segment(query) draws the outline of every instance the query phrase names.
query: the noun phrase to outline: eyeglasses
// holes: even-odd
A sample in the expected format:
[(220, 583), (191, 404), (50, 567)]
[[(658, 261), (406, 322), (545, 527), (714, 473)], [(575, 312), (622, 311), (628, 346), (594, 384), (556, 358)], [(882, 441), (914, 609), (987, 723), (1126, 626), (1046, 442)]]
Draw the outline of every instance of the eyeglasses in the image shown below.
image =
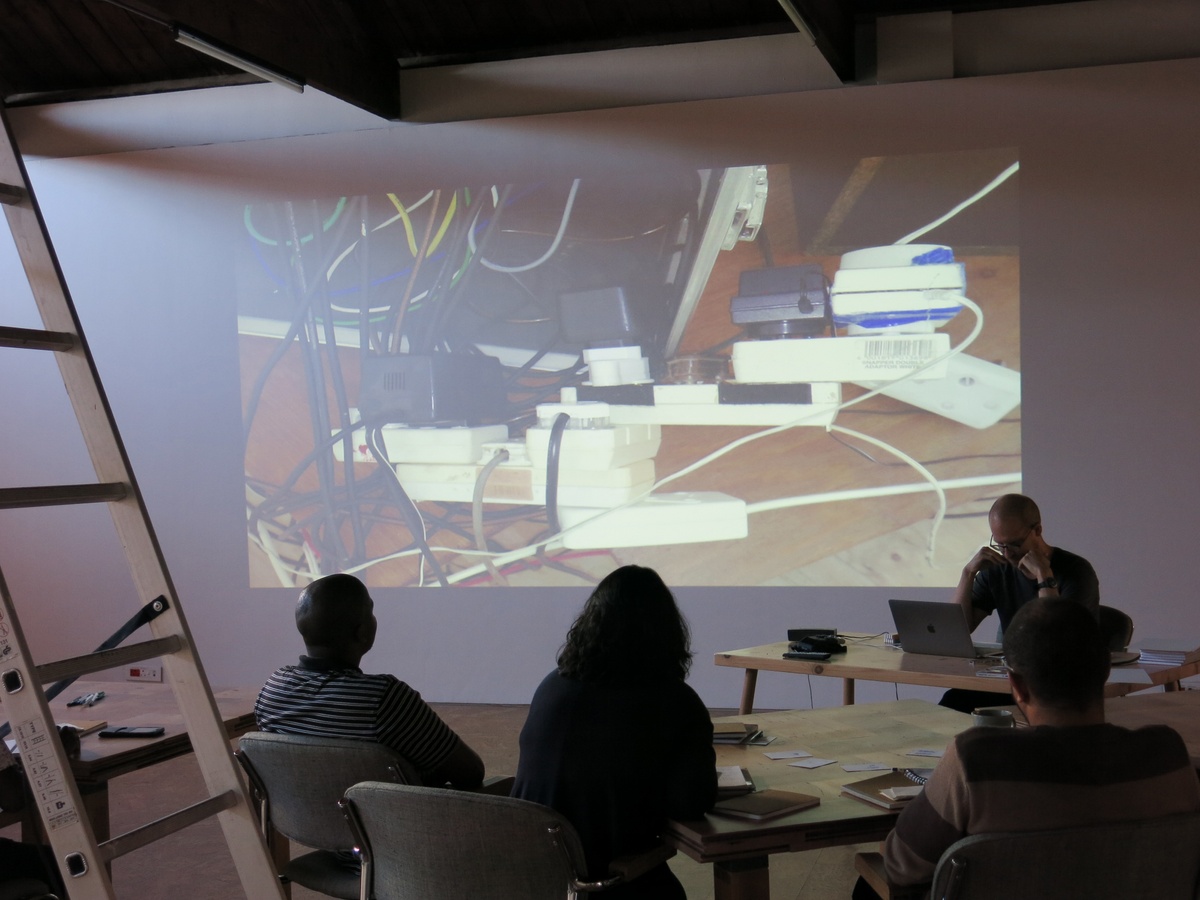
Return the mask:
[(989, 539), (989, 546), (993, 549), (1002, 554), (1010, 550), (1016, 550), (1022, 546), (1029, 538), (1040, 523), (1034, 523), (1026, 533), (1020, 540), (1012, 542), (998, 542), (993, 537)]

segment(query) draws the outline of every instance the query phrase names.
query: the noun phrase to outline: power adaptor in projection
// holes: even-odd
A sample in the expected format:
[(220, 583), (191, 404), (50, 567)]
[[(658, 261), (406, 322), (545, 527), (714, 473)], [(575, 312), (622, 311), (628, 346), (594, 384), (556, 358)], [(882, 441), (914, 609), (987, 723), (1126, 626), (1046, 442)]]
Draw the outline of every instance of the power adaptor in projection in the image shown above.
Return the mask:
[(364, 420), (381, 420), (412, 425), (455, 424), (478, 424), (502, 409), (506, 399), (500, 363), (496, 358), (477, 354), (431, 354), (421, 355), (369, 356), (363, 360), (359, 407)]

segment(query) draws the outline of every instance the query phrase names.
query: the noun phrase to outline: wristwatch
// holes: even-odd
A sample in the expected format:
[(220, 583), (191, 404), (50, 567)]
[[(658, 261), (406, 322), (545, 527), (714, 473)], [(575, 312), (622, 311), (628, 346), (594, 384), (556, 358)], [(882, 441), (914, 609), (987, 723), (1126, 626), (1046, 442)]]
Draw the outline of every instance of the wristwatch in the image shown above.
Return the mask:
[(1042, 581), (1038, 582), (1036, 586), (1039, 591), (1043, 589), (1058, 589), (1058, 582), (1055, 577), (1051, 576)]

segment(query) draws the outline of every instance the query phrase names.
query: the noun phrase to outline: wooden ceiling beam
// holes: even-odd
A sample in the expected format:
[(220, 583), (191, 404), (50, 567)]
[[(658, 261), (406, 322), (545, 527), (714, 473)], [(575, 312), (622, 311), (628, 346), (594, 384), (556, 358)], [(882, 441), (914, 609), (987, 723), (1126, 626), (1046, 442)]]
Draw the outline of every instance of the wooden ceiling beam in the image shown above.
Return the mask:
[(400, 118), (399, 69), (396, 59), (388, 55), (376, 38), (348, 25), (347, 19), (332, 9), (323, 14), (318, 6), (295, 2), (213, 3), (209, 0), (108, 0), (125, 9), (211, 39), (239, 55), (384, 118), (392, 120)]
[(837, 0), (778, 0), (779, 4), (800, 32), (808, 34), (834, 71), (844, 83), (855, 79), (855, 44), (856, 4)]

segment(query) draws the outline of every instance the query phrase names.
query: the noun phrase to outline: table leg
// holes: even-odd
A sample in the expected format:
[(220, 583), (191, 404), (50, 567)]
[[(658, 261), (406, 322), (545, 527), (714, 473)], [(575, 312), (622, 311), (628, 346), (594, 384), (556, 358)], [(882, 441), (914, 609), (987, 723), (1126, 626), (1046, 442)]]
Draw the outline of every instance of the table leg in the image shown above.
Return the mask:
[(110, 820), (109, 795), (107, 782), (102, 783), (78, 785), (84, 809), (91, 823), (93, 832), (97, 843), (102, 843), (111, 837)]
[(714, 900), (770, 900), (769, 857), (764, 856), (748, 859), (713, 863)]
[(746, 669), (745, 672), (741, 700), (739, 710), (739, 715), (747, 715), (752, 713), (758, 670), (754, 669)]
[(855, 680), (852, 678), (843, 678), (843, 705), (853, 705), (855, 701)]

